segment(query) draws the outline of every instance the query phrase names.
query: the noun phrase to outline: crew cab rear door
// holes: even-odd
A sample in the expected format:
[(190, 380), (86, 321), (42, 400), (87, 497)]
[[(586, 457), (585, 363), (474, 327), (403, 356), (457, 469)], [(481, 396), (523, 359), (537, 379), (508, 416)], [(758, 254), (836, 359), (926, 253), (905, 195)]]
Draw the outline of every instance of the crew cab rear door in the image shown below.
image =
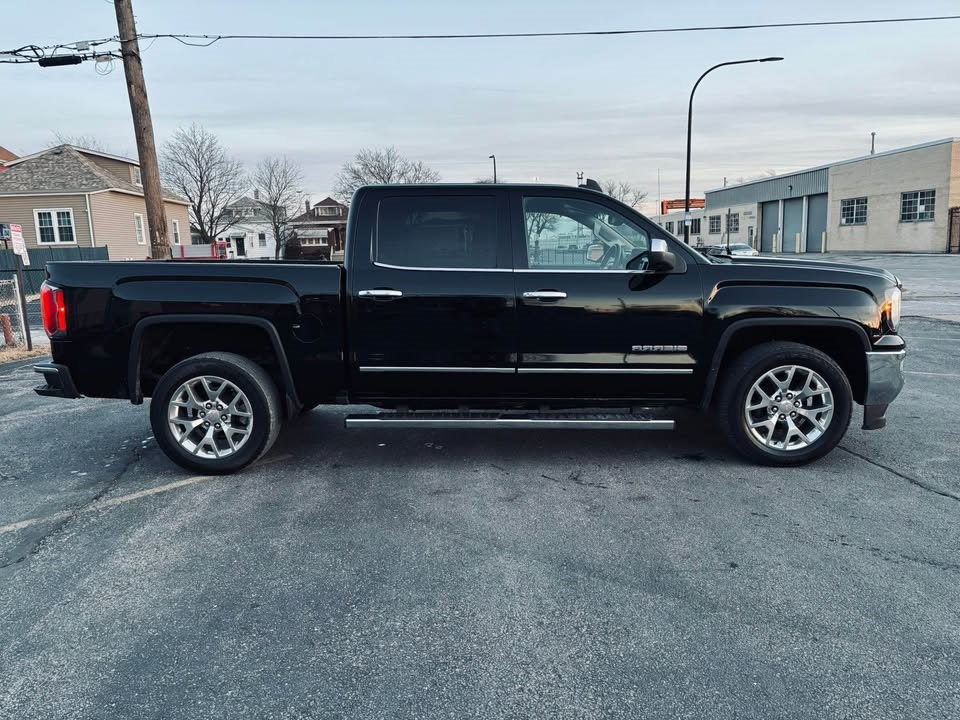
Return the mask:
[(518, 385), (525, 396), (541, 399), (685, 399), (691, 397), (697, 357), (701, 357), (702, 295), (698, 266), (692, 255), (671, 244), (679, 261), (672, 271), (658, 272), (648, 268), (643, 255), (651, 249), (651, 238), (665, 236), (655, 225), (601, 194), (555, 188), (512, 192), (517, 299), (519, 367)]
[(356, 225), (348, 267), (349, 339), (352, 396), (364, 401), (475, 398), (499, 398), (512, 390), (517, 372), (515, 294), (512, 268), (508, 192), (479, 185), (474, 188), (410, 187), (367, 190), (354, 214)]

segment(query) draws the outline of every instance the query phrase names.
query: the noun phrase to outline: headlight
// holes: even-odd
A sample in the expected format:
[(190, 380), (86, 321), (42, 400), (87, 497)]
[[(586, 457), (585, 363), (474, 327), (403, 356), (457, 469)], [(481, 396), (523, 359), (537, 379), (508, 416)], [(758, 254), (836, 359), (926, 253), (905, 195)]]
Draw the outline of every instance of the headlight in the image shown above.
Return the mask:
[(883, 307), (883, 312), (890, 330), (896, 332), (900, 323), (901, 315), (901, 305), (902, 293), (899, 287), (895, 287), (887, 290), (885, 300)]

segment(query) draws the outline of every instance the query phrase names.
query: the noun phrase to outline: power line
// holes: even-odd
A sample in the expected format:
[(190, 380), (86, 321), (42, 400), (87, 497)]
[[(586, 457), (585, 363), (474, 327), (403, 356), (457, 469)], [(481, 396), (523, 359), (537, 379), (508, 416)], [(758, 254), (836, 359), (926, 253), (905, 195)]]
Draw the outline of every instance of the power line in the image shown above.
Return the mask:
[(412, 34), (328, 35), (212, 34), (157, 34), (145, 33), (138, 36), (145, 39), (156, 38), (173, 39), (190, 46), (207, 47), (221, 40), (323, 40), (342, 41), (365, 40), (439, 40), (462, 39), (530, 38), (604, 36), (724, 31), (788, 28), (800, 28), (892, 24), (960, 20), (960, 14), (934, 16), (822, 21), (767, 23), (732, 25), (698, 26), (584, 31), (488, 33)]

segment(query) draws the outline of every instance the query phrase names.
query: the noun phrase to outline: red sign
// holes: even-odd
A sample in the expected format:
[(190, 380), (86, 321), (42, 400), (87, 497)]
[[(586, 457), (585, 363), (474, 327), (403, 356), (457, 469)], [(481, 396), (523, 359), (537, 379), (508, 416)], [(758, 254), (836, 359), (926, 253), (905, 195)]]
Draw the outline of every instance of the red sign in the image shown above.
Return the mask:
[[(679, 199), (677, 200), (665, 200), (661, 201), (661, 216), (671, 210), (681, 210), (685, 209), (685, 199)], [(695, 199), (691, 197), (690, 204), (690, 209), (701, 209), (705, 208), (705, 199), (701, 198)]]

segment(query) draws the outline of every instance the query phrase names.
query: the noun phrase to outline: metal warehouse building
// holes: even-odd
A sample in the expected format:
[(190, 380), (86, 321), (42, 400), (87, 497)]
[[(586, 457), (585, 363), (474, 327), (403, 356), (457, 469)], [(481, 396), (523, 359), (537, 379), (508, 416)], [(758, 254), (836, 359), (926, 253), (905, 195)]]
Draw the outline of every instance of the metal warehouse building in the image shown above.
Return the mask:
[[(744, 242), (764, 252), (806, 253), (839, 252), (960, 252), (960, 139), (952, 138), (870, 155), (797, 172), (707, 191), (705, 209), (692, 211), (691, 245), (727, 244)], [(653, 217), (670, 232), (683, 236), (683, 212)]]

